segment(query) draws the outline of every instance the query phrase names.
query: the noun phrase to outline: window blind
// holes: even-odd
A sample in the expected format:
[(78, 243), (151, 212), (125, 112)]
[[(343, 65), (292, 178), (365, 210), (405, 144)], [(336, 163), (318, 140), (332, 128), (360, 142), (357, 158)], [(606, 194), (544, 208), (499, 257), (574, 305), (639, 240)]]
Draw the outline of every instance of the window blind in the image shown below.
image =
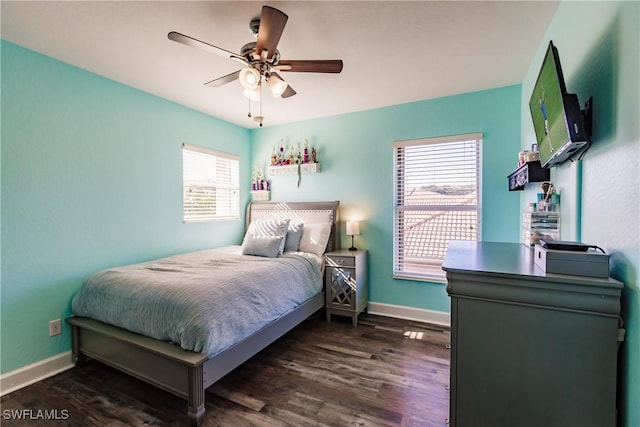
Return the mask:
[(211, 150), (206, 148), (188, 144), (183, 144), (183, 220), (187, 222), (227, 219), (239, 219), (239, 157), (232, 155)]
[(450, 240), (478, 240), (480, 235), (481, 188), (480, 175), (482, 134), (468, 134), (454, 136), (406, 141), (393, 142), (395, 166), (394, 201), (394, 277), (424, 280), (443, 280), (446, 276), (440, 267)]

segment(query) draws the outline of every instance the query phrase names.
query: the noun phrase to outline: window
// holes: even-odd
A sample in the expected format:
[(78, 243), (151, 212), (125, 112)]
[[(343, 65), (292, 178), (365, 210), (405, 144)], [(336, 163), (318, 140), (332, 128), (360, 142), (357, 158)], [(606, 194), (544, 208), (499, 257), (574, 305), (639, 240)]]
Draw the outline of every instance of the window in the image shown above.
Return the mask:
[(480, 161), (482, 134), (470, 134), (446, 137), (397, 142), (393, 143), (395, 166), (394, 205), (394, 277), (424, 280), (443, 280), (445, 276), (441, 265), (450, 240), (478, 240), (480, 235)]
[(183, 144), (183, 218), (184, 222), (207, 221), (225, 219), (239, 219), (239, 157), (188, 144)]

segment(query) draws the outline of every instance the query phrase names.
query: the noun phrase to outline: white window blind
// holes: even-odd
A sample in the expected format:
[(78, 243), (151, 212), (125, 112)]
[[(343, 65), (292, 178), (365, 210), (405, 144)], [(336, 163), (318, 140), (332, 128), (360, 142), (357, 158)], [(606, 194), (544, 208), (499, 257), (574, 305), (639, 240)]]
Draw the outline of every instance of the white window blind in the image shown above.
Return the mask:
[(218, 152), (205, 148), (188, 144), (183, 144), (183, 218), (185, 222), (218, 220), (223, 219), (239, 219), (239, 157), (229, 154)]
[(394, 207), (394, 277), (440, 281), (446, 278), (441, 266), (450, 240), (478, 240), (480, 235), (481, 201), (480, 165), (482, 134), (468, 134), (446, 137), (394, 142), (393, 146), (395, 163)]

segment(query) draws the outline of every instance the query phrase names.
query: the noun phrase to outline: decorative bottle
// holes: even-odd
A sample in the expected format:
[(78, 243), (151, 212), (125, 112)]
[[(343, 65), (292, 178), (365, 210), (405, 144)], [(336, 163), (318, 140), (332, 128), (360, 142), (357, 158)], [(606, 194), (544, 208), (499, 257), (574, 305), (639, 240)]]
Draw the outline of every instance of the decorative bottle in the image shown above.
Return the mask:
[(304, 147), (303, 162), (305, 163), (309, 163), (309, 154), (308, 145), (308, 141), (305, 137), (304, 143)]

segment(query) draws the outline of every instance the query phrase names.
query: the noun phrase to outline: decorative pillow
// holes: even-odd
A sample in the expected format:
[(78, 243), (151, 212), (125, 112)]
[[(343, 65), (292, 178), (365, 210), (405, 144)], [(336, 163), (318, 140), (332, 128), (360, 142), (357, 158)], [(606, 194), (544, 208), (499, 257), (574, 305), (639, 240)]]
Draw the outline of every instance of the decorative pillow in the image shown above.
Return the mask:
[(285, 238), (285, 235), (279, 236), (247, 235), (243, 243), (242, 250), (242, 255), (250, 255), (274, 258), (278, 256), (280, 249)]
[(298, 251), (299, 247), (300, 240), (302, 236), (304, 223), (294, 223), (290, 222), (289, 227), (287, 231), (285, 242), (284, 252)]
[(299, 251), (312, 253), (320, 256), (324, 254), (331, 233), (332, 223), (320, 223), (318, 224), (306, 224), (304, 225), (298, 249)]
[(258, 242), (255, 238), (276, 237), (279, 244), (276, 255), (272, 256), (274, 257), (282, 254), (284, 249), (285, 239), (289, 225), (289, 219), (280, 221), (278, 220), (258, 220), (251, 222), (243, 241), (243, 254), (249, 255), (270, 256), (251, 253), (245, 253), (245, 246), (247, 252), (262, 252), (271, 253), (263, 247), (267, 245), (270, 249), (270, 245), (275, 243), (266, 241)]

